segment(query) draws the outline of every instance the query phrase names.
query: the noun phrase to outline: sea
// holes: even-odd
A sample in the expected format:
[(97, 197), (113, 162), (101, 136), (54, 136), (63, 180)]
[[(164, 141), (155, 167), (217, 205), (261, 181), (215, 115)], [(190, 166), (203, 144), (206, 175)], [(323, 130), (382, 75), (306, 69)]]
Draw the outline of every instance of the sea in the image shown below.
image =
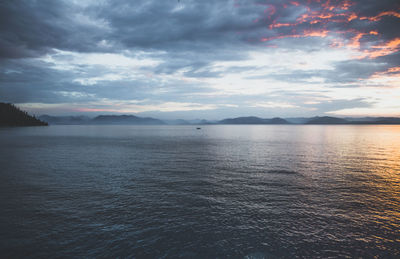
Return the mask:
[(0, 128), (0, 258), (258, 258), (400, 258), (400, 126), (378, 125), (214, 125), (188, 126), (159, 126), (78, 125), (40, 127)]

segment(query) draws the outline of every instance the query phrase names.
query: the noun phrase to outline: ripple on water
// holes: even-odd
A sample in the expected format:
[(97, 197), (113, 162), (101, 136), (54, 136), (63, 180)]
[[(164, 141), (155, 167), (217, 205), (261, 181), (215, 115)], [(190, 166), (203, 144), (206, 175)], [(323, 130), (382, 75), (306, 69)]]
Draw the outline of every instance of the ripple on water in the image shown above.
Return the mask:
[(0, 135), (0, 224), (0, 254), (4, 257), (67, 257), (208, 258), (324, 258), (329, 257), (400, 258), (399, 238), (400, 226), (400, 151), (400, 127), (309, 127), (292, 126), (243, 126), (203, 126), (201, 132), (183, 127), (134, 127), (126, 126), (94, 127), (75, 126), (40, 129), (19, 129), (17, 134), (11, 129), (3, 129)]

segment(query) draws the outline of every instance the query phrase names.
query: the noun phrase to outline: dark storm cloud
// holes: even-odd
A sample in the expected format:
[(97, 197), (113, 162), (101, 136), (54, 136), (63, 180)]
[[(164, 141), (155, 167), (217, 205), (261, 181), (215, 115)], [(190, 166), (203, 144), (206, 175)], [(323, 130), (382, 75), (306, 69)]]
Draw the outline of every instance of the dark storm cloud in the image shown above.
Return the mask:
[[(15, 1), (3, 1), (0, 5), (0, 29), (1, 33), (0, 52), (2, 58), (16, 58), (37, 56), (49, 51), (53, 48), (64, 50), (89, 52), (96, 51), (111, 51), (100, 44), (102, 40), (121, 50), (126, 48), (139, 49), (137, 48), (176, 51), (199, 49), (206, 49), (211, 50), (210, 45), (217, 43), (218, 48), (233, 45), (231, 41), (241, 37), (234, 32), (250, 30), (253, 25), (250, 21), (258, 15), (251, 10), (234, 8), (230, 1), (204, 1), (200, 2), (190, 1), (140, 1), (113, 1), (87, 6), (78, 6), (66, 1), (27, 1), (19, 0)], [(185, 5), (184, 11), (179, 11), (180, 5)]]
[(74, 80), (85, 74), (97, 73), (104, 74), (108, 73), (107, 69), (96, 66), (91, 68), (86, 68), (83, 72), (78, 69), (68, 70), (58, 70), (47, 66), (44, 61), (32, 60), (25, 60), (22, 63), (20, 59), (15, 60), (9, 59), (0, 61), (2, 67), (0, 81), (0, 99), (7, 97), (6, 101), (16, 103), (48, 103), (52, 104), (70, 102), (75, 102), (82, 103), (103, 100), (116, 101), (141, 100), (150, 98), (154, 101), (172, 100), (179, 101), (187, 101), (189, 95), (194, 95), (205, 93), (212, 91), (208, 86), (184, 81), (178, 78), (166, 82), (152, 81), (145, 77), (134, 79), (122, 79), (111, 81), (101, 81), (95, 84), (83, 85)]
[[(11, 58), (39, 55), (53, 48), (77, 51), (111, 51), (100, 44), (103, 39), (115, 48), (150, 49), (174, 51), (209, 51), (217, 53), (226, 48), (239, 49), (245, 46), (237, 43), (253, 43), (263, 36), (289, 35), (293, 29), (300, 33), (306, 29), (317, 29), (326, 28), (332, 31), (350, 29), (367, 32), (377, 29), (382, 37), (388, 39), (398, 37), (399, 33), (394, 25), (399, 23), (399, 18), (388, 15), (380, 17), (378, 21), (359, 20), (363, 17), (374, 17), (385, 11), (398, 10), (400, 4), (396, 1), (357, 0), (341, 13), (354, 13), (359, 17), (348, 22), (339, 22), (334, 17), (329, 19), (313, 18), (316, 23), (302, 22), (295, 26), (285, 26), (268, 30), (268, 26), (275, 23), (294, 23), (301, 14), (307, 14), (305, 7), (309, 7), (314, 11), (319, 11), (326, 16), (334, 11), (327, 11), (323, 4), (313, 1), (298, 1), (300, 6), (294, 5), (287, 1), (234, 1), (230, 0), (214, 1), (173, 0), (161, 1), (115, 1), (95, 2), (91, 5), (85, 6), (74, 5), (67, 1), (28, 1), (19, 0), (15, 1), (3, 1), (0, 5), (1, 56)], [(330, 6), (338, 6), (345, 1), (330, 1)]]
[(43, 62), (28, 60), (20, 61), (22, 60), (2, 60), (0, 64), (3, 69), (0, 72), (0, 97), (7, 98), (5, 101), (17, 103), (35, 102), (52, 103), (70, 101), (73, 99), (56, 93), (67, 92), (81, 91), (83, 89), (79, 86), (71, 83), (71, 79), (74, 77), (73, 73), (65, 71), (59, 71), (47, 68)]
[(73, 5), (69, 5), (68, 2), (46, 0), (40, 1), (19, 0), (15, 1), (2, 1), (0, 4), (0, 58), (14, 58), (33, 57), (41, 55), (48, 52), (53, 48), (78, 51), (92, 51), (100, 49), (96, 45), (97, 40), (105, 33), (105, 29), (89, 22), (90, 16), (86, 13), (83, 17), (83, 9)]

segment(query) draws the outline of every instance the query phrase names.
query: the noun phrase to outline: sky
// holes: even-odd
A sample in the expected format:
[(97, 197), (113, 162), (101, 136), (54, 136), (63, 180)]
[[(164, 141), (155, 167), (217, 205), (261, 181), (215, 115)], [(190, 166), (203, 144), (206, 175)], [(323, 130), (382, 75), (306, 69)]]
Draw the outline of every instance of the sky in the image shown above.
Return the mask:
[(400, 116), (400, 2), (396, 0), (210, 0), (117, 0), (113, 1), (101, 0), (6, 0), (0, 2), (0, 101), (13, 103), (34, 114), (66, 115), (133, 114), (168, 119), (218, 119), (251, 115), (267, 118), (274, 117), (341, 116)]

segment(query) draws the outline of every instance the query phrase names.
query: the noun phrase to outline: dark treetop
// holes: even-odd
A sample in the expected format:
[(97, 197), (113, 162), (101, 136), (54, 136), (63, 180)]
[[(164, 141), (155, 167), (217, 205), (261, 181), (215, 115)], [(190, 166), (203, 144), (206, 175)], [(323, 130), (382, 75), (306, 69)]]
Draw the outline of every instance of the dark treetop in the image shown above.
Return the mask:
[(12, 104), (6, 103), (0, 103), (0, 126), (45, 126), (49, 125), (45, 122), (41, 121), (21, 110)]

